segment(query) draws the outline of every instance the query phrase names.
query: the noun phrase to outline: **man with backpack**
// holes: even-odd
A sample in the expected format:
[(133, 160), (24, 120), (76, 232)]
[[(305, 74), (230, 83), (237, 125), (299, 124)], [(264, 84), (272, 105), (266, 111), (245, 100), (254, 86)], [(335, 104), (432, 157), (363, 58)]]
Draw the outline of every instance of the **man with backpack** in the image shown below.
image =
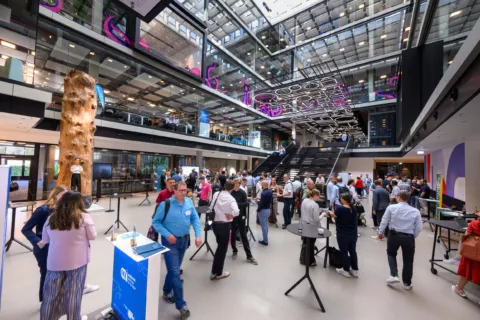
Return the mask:
[(190, 199), (186, 197), (187, 189), (185, 182), (179, 182), (174, 185), (174, 196), (161, 203), (158, 207), (152, 222), (153, 228), (161, 235), (162, 245), (170, 249), (164, 256), (167, 272), (163, 289), (163, 296), (168, 303), (175, 303), (176, 307), (180, 312), (182, 319), (186, 319), (191, 315), (183, 296), (183, 285), (180, 276), (180, 268), (186, 249), (187, 251), (190, 235), (190, 226), (193, 226), (195, 237), (195, 243), (197, 247), (201, 245), (202, 241), (200, 236), (201, 232), (200, 220), (196, 211), (193, 203)]
[(174, 178), (170, 177), (171, 178), (166, 179), (166, 188), (161, 191), (158, 195), (156, 201), (157, 205), (166, 200), (170, 198), (174, 195), (174, 188), (175, 182)]

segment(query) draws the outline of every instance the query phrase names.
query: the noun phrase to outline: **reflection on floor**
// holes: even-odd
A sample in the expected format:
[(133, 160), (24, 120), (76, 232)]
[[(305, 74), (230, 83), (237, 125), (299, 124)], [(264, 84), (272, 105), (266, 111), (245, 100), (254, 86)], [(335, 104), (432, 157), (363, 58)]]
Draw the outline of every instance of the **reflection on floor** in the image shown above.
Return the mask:
[[(433, 234), (426, 225), (417, 240), (413, 284), (413, 291), (405, 291), (399, 286), (391, 288), (386, 286), (384, 281), (389, 273), (386, 252), (386, 242), (372, 240), (369, 236), (374, 234), (373, 228), (365, 227), (358, 229), (361, 236), (356, 247), (359, 257), (360, 277), (356, 279), (347, 279), (337, 274), (333, 268), (311, 268), (311, 275), (326, 309), (326, 314), (321, 314), (312, 292), (305, 281), (287, 297), (283, 293), (304, 274), (304, 269), (298, 262), (300, 247), (299, 239), (285, 230), (270, 228), (269, 247), (264, 247), (255, 242), (251, 242), (253, 254), (259, 263), (258, 267), (247, 264), (241, 248), (236, 262), (230, 259), (231, 251), (227, 255), (226, 269), (233, 274), (227, 279), (213, 282), (208, 279), (213, 258), (204, 250), (192, 261), (188, 260), (196, 248), (190, 247), (183, 265), (185, 296), (192, 313), (191, 319), (229, 320), (262, 319), (288, 320), (295, 319), (354, 319), (383, 320), (385, 316), (394, 313), (396, 319), (478, 319), (480, 312), (480, 287), (470, 284), (466, 287), (470, 300), (462, 299), (452, 293), (450, 288), (457, 278), (453, 275), (440, 270), (437, 276), (431, 274), (429, 262), (433, 239)], [(34, 256), (15, 243), (6, 255), (0, 320), (39, 320), (38, 290), (39, 272)], [(92, 214), (99, 234), (97, 240), (92, 242), (92, 261), (89, 265), (87, 282), (101, 285), (101, 290), (83, 297), (82, 310), (87, 314), (109, 304), (111, 293), (113, 247), (103, 238), (103, 233), (116, 218), (116, 213), (97, 212)], [(154, 206), (138, 206), (145, 194), (137, 194), (132, 198), (122, 201), (121, 219), (129, 228), (135, 224), (138, 231), (146, 233)], [(161, 301), (159, 320), (180, 319), (174, 307)], [(261, 238), (261, 231), (252, 214), (251, 225), (257, 240)], [(19, 209), (17, 225), (20, 229), (25, 218)], [(99, 205), (108, 208), (108, 199), (101, 199)], [(368, 200), (364, 200), (365, 209), (371, 207)], [(439, 256), (443, 254), (442, 247), (437, 245)], [(211, 245), (215, 246), (214, 237), (209, 237)], [(401, 267), (401, 252), (398, 257)], [(251, 213), (255, 212), (255, 207), (251, 207)], [(333, 236), (331, 243), (337, 244)], [(165, 271), (162, 265), (163, 276)]]

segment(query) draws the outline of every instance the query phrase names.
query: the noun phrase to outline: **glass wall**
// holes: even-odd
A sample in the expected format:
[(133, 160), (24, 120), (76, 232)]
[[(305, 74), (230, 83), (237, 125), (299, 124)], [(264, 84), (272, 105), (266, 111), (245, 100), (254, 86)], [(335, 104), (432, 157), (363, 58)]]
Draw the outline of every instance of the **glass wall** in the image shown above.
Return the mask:
[(33, 82), (34, 70), (35, 69), (34, 60), (36, 54), (35, 43), (38, 16), (35, 12), (30, 10), (28, 4), (18, 5), (19, 0), (6, 0), (0, 2), (0, 4), (11, 9), (11, 14), (10, 19), (0, 19), (0, 78), (32, 85)]
[(396, 140), (396, 113), (395, 106), (389, 107), (377, 108), (369, 112), (369, 137), (370, 141), (369, 146), (392, 146), (397, 145)]
[(169, 8), (165, 8), (158, 16), (148, 23), (140, 21), (140, 38), (139, 47), (149, 54), (161, 59), (169, 61), (174, 66), (183, 69), (198, 77), (202, 77), (202, 64), (204, 35), (200, 30), (195, 27)]
[(206, 0), (175, 0), (176, 2), (180, 4), (187, 10), (201, 21), (205, 22), (206, 20)]

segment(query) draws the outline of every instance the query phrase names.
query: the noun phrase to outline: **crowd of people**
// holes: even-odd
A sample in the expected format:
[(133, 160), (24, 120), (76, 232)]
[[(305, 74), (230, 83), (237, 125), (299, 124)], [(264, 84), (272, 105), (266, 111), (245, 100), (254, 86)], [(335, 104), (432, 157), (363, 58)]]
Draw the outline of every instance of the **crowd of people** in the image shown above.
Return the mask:
[[(184, 320), (190, 316), (190, 311), (184, 298), (181, 266), (186, 251), (190, 245), (190, 231), (193, 226), (195, 238), (194, 242), (197, 247), (202, 245), (199, 207), (207, 208), (205, 228), (212, 228), (217, 243), (209, 279), (213, 281), (229, 278), (230, 273), (224, 269), (229, 243), (232, 249), (231, 260), (238, 260), (237, 239), (242, 242), (247, 262), (253, 265), (259, 265), (251, 251), (247, 235), (247, 220), (251, 205), (256, 204), (257, 222), (261, 226), (262, 240), (258, 242), (265, 247), (270, 244), (268, 234), (270, 224), (277, 225), (278, 203), (283, 202), (283, 230), (292, 223), (293, 212), (298, 214), (302, 223), (312, 224), (322, 228), (322, 218), (330, 219), (335, 225), (341, 263), (335, 270), (344, 277), (359, 277), (359, 261), (356, 248), (363, 199), (371, 194), (373, 227), (377, 230), (372, 238), (380, 241), (387, 238), (387, 253), (390, 275), (386, 281), (390, 285), (401, 282), (406, 290), (412, 289), (413, 264), (415, 251), (415, 239), (420, 233), (423, 227), (420, 210), (427, 210), (418, 199), (430, 197), (431, 190), (426, 180), (416, 177), (410, 179), (396, 175), (388, 175), (383, 179), (374, 179), (361, 175), (355, 179), (351, 177), (344, 183), (342, 176), (328, 178), (321, 174), (313, 177), (307, 173), (301, 183), (299, 176), (292, 180), (287, 174), (281, 177), (283, 183), (277, 183), (277, 177), (269, 173), (261, 173), (254, 177), (249, 170), (228, 175), (223, 171), (214, 174), (207, 170), (194, 170), (186, 177), (181, 170), (172, 169), (161, 174), (161, 186), (148, 237), (170, 249), (164, 256), (167, 272), (163, 288), (163, 296), (166, 301), (175, 305)], [(58, 186), (51, 193), (46, 203), (38, 208), (21, 231), (33, 245), (40, 272), (40, 282), (41, 320), (59, 319), (64, 314), (70, 319), (87, 319), (81, 316), (81, 303), (83, 294), (98, 290), (98, 286), (85, 284), (87, 268), (90, 258), (90, 241), (97, 237), (94, 222), (84, 207), (84, 201), (80, 193), (71, 191), (65, 186)], [(459, 281), (452, 289), (459, 296), (466, 297), (464, 286), (470, 281), (480, 284), (480, 262), (470, 257), (458, 256)], [(299, 263), (315, 266), (315, 239), (304, 238)], [(467, 240), (470, 234), (480, 236), (480, 221), (472, 221), (466, 231)], [(403, 258), (403, 269), (400, 281), (396, 256), (401, 247)], [(307, 255), (305, 248), (311, 248)]]

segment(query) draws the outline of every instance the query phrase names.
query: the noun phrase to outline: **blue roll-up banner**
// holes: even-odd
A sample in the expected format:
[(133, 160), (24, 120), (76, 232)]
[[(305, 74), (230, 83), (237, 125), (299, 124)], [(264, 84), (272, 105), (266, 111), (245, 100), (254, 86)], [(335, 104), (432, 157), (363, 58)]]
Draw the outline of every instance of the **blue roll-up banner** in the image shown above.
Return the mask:
[(101, 85), (97, 84), (96, 86), (96, 90), (97, 96), (101, 104), (103, 112), (105, 109), (105, 97), (103, 87)]
[(112, 308), (117, 314), (121, 320), (129, 320), (146, 319), (147, 284), (148, 274), (148, 259), (138, 262), (134, 260), (121, 250), (115, 247), (114, 252), (113, 280), (112, 295)]

